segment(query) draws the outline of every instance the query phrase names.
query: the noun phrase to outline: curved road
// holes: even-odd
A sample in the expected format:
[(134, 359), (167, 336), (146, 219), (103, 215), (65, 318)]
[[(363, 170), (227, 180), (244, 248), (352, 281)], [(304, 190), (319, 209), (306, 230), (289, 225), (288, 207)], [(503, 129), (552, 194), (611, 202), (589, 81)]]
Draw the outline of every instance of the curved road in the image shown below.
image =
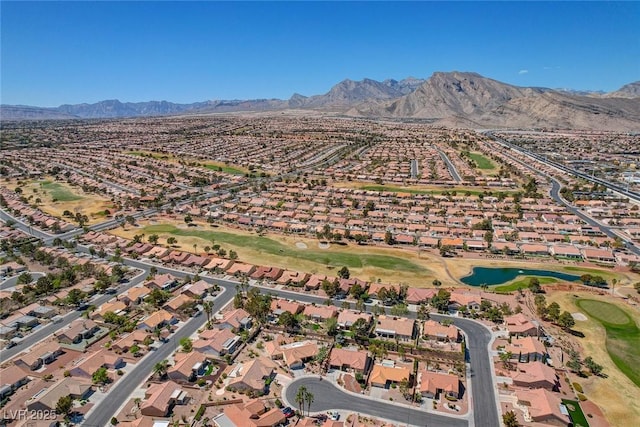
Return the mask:
[[(418, 408), (412, 408), (398, 405), (388, 402), (360, 396), (350, 393), (343, 392), (329, 381), (321, 381), (317, 378), (309, 377), (304, 377), (295, 380), (286, 388), (285, 397), (289, 403), (295, 402), (295, 397), (298, 387), (305, 386), (314, 396), (314, 400), (310, 407), (311, 412), (320, 412), (330, 410), (346, 410), (369, 415), (395, 421), (409, 425), (436, 427), (461, 427), (469, 425), (465, 418), (447, 416), (426, 412)], [(487, 423), (482, 425), (491, 425)]]

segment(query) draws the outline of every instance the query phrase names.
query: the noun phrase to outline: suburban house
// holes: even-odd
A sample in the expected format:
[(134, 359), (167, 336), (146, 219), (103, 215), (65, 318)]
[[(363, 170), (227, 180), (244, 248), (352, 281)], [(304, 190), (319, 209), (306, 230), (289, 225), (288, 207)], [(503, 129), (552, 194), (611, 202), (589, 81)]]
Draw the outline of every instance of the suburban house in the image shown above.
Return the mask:
[(46, 341), (35, 345), (27, 352), (15, 359), (14, 363), (19, 367), (30, 370), (37, 370), (44, 364), (49, 364), (56, 360), (59, 355), (63, 354), (63, 351), (58, 342), (54, 341)]
[(404, 341), (412, 340), (415, 336), (415, 321), (411, 319), (399, 317), (392, 317), (384, 315), (379, 315), (377, 319), (374, 331), (379, 337), (385, 338), (396, 339)]
[(544, 361), (547, 355), (547, 350), (543, 343), (535, 338), (528, 336), (526, 337), (512, 339), (511, 344), (506, 345), (504, 351), (512, 353), (512, 357), (521, 362)]
[(329, 360), (329, 367), (336, 370), (359, 372), (363, 374), (363, 375), (367, 373), (370, 367), (371, 361), (366, 351), (356, 350), (349, 350), (341, 348), (332, 348)]
[(306, 305), (303, 312), (304, 316), (316, 322), (325, 321), (337, 315), (337, 311), (336, 307), (332, 306), (324, 306)]
[(471, 310), (480, 311), (481, 296), (471, 293), (455, 291), (451, 292), (449, 307), (449, 311), (459, 311), (467, 309)]
[(175, 364), (167, 370), (167, 374), (168, 378), (180, 383), (192, 382), (205, 373), (210, 362), (205, 355), (199, 352), (181, 353), (177, 352), (175, 356)]
[(67, 377), (53, 384), (44, 390), (34, 395), (35, 396), (26, 402), (26, 408), (30, 411), (55, 411), (59, 399), (64, 396), (70, 396), (74, 399), (86, 399), (92, 393), (92, 384), (89, 380)]
[(419, 390), (424, 397), (437, 399), (441, 397), (442, 393), (453, 398), (458, 399), (461, 397), (460, 388), (460, 380), (458, 376), (444, 373), (433, 372), (425, 370), (422, 370), (419, 375), (420, 381)]
[(200, 298), (204, 298), (207, 294), (211, 286), (207, 282), (203, 280), (198, 281), (193, 283), (189, 283), (183, 286), (182, 290), (182, 294), (194, 299)]
[(223, 413), (215, 417), (213, 420), (216, 425), (228, 427), (274, 427), (282, 425), (286, 422), (286, 417), (280, 409), (276, 408), (268, 409), (264, 406), (264, 402), (260, 400), (255, 399), (247, 402), (229, 405), (224, 408)]
[(241, 342), (240, 336), (237, 335), (229, 329), (215, 329), (206, 330), (201, 333), (198, 340), (193, 343), (193, 349), (208, 356), (220, 357), (228, 354), (234, 353)]
[(305, 363), (313, 359), (318, 353), (318, 347), (316, 342), (310, 341), (295, 342), (290, 344), (280, 346), (281, 354), (284, 364), (291, 369), (299, 369), (303, 368)]
[(168, 290), (175, 286), (178, 282), (176, 278), (170, 274), (158, 274), (156, 275), (145, 283), (145, 286), (152, 289)]
[(128, 308), (126, 303), (122, 301), (113, 300), (108, 302), (101, 305), (98, 310), (95, 311), (90, 314), (90, 317), (95, 320), (104, 321), (104, 316), (109, 312), (119, 315), (127, 311)]
[(423, 327), (423, 336), (428, 339), (431, 339), (439, 341), (456, 342), (460, 341), (460, 334), (459, 330), (455, 326), (451, 325), (446, 326), (440, 323), (433, 320), (425, 320)]
[(193, 302), (194, 300), (186, 294), (181, 293), (168, 301), (164, 304), (163, 308), (169, 312), (175, 315), (179, 315), (179, 312), (182, 307)]
[(430, 288), (416, 288), (410, 287), (407, 289), (406, 302), (410, 304), (420, 304), (429, 302), (437, 293), (437, 290)]
[(238, 308), (223, 314), (221, 320), (217, 324), (218, 327), (222, 329), (243, 330), (249, 330), (252, 326), (252, 320), (250, 314), (242, 308)]
[(19, 368), (14, 366), (15, 367), (10, 367), (0, 370), (0, 400), (2, 400), (6, 397), (14, 393), (18, 389), (29, 382), (30, 379), (26, 372)]
[(76, 361), (69, 371), (72, 377), (81, 377), (91, 379), (93, 374), (99, 369), (104, 367), (104, 368), (112, 370), (119, 369), (125, 366), (123, 358), (111, 352), (105, 350), (101, 350), (94, 353), (87, 353), (83, 354), (83, 357)]
[(279, 317), (283, 312), (289, 312), (294, 315), (298, 314), (302, 312), (305, 306), (303, 304), (293, 301), (286, 300), (282, 299), (273, 299), (271, 302), (271, 311), (275, 317)]
[(146, 331), (141, 329), (137, 329), (127, 335), (112, 343), (110, 350), (111, 350), (117, 353), (127, 352), (132, 345), (140, 345), (144, 342), (147, 337), (151, 338), (151, 334)]
[(278, 279), (282, 275), (284, 270), (276, 267), (264, 266), (260, 266), (251, 274), (250, 278), (257, 280), (263, 280), (274, 281)]
[(505, 325), (511, 336), (536, 336), (538, 330), (537, 326), (522, 313), (518, 313), (504, 318)]
[(77, 319), (72, 322), (67, 329), (65, 329), (55, 334), (58, 342), (69, 345), (80, 343), (82, 340), (92, 338), (101, 328), (93, 321), (89, 319)]
[(129, 305), (137, 305), (141, 304), (144, 300), (150, 293), (150, 289), (144, 286), (137, 286), (132, 288), (131, 288), (124, 293), (118, 296), (117, 299), (122, 301)]
[(410, 369), (402, 367), (386, 366), (375, 364), (372, 369), (369, 378), (369, 384), (374, 387), (390, 388), (392, 384), (398, 384), (404, 380), (409, 381), (410, 377)]
[(137, 327), (148, 332), (152, 332), (157, 328), (162, 328), (169, 325), (172, 325), (178, 322), (177, 318), (172, 314), (165, 310), (160, 310), (155, 312), (149, 316), (145, 319), (139, 322)]
[(534, 362), (530, 363), (518, 363), (515, 372), (510, 372), (514, 385), (527, 388), (543, 388), (550, 391), (557, 391), (559, 387), (559, 380), (554, 368), (551, 367), (541, 362)]
[(570, 419), (566, 410), (560, 409), (564, 407), (560, 395), (544, 389), (539, 388), (530, 390), (520, 390), (516, 391), (516, 395), (518, 402), (518, 406), (525, 414), (525, 418), (537, 423), (544, 423), (545, 425), (560, 426), (565, 427), (570, 425)]
[(140, 410), (142, 415), (158, 417), (164, 417), (168, 416), (174, 406), (187, 403), (188, 398), (188, 394), (176, 383), (172, 381), (158, 384), (153, 384), (145, 390), (145, 396), (140, 406)]
[(237, 365), (229, 375), (230, 380), (228, 385), (231, 389), (239, 391), (247, 391), (252, 390), (253, 392), (260, 393), (264, 392), (268, 384), (275, 377), (277, 366), (274, 362), (265, 357), (262, 357)]
[(350, 310), (342, 310), (338, 315), (337, 321), (340, 328), (345, 329), (349, 329), (358, 319), (363, 319), (367, 325), (371, 325), (370, 324), (372, 320), (372, 315), (368, 313), (362, 312), (357, 312)]

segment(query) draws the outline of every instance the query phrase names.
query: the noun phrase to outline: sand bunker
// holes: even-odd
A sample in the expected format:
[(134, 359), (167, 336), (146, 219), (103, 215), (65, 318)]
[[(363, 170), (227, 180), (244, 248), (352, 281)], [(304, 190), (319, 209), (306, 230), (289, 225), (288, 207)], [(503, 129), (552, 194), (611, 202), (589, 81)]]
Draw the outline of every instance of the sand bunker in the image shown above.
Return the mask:
[(297, 248), (302, 249), (307, 249), (308, 247), (305, 243), (301, 242), (296, 242), (295, 244)]
[(318, 247), (321, 249), (328, 249), (330, 246), (330, 244), (328, 243), (318, 243)]
[(577, 321), (586, 321), (589, 319), (582, 313), (576, 312), (578, 313), (572, 313), (572, 317)]

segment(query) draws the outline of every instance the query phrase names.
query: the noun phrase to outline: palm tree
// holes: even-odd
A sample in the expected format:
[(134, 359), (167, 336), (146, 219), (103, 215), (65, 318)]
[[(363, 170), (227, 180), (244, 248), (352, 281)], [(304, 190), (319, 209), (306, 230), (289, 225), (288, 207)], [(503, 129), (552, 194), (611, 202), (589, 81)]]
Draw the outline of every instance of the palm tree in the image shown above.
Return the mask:
[(297, 391), (296, 393), (295, 400), (299, 407), (302, 416), (303, 414), (304, 416), (304, 406), (306, 399), (308, 391), (306, 387), (307, 386), (300, 386)]
[(314, 401), (314, 397), (313, 393), (310, 392), (305, 389), (305, 400), (307, 404), (307, 414), (309, 417), (310, 411), (310, 407), (311, 405)]
[(168, 360), (163, 360), (163, 361), (156, 363), (153, 370), (155, 374), (157, 374), (159, 378), (163, 378), (167, 373), (168, 365)]
[(211, 329), (211, 318), (213, 311), (213, 304), (209, 301), (205, 301), (203, 305), (204, 310), (207, 317), (207, 327)]

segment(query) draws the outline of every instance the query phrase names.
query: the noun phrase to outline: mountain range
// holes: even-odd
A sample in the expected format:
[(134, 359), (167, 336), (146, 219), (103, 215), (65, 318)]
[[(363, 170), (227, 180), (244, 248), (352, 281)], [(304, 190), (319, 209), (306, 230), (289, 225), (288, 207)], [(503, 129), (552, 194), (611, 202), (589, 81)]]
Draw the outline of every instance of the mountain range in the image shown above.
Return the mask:
[(629, 83), (616, 91), (609, 93), (515, 86), (468, 72), (437, 72), (427, 79), (409, 78), (398, 81), (391, 79), (380, 81), (365, 79), (360, 81), (344, 80), (331, 88), (326, 94), (310, 96), (295, 94), (289, 99), (219, 100), (182, 104), (160, 101), (125, 103), (113, 99), (91, 104), (61, 105), (55, 108), (4, 105), (0, 106), (0, 119), (8, 120), (94, 119), (237, 112), (244, 111), (313, 110), (358, 117), (429, 120), (438, 124), (477, 128), (500, 127), (541, 127), (633, 131), (640, 131), (640, 82)]

